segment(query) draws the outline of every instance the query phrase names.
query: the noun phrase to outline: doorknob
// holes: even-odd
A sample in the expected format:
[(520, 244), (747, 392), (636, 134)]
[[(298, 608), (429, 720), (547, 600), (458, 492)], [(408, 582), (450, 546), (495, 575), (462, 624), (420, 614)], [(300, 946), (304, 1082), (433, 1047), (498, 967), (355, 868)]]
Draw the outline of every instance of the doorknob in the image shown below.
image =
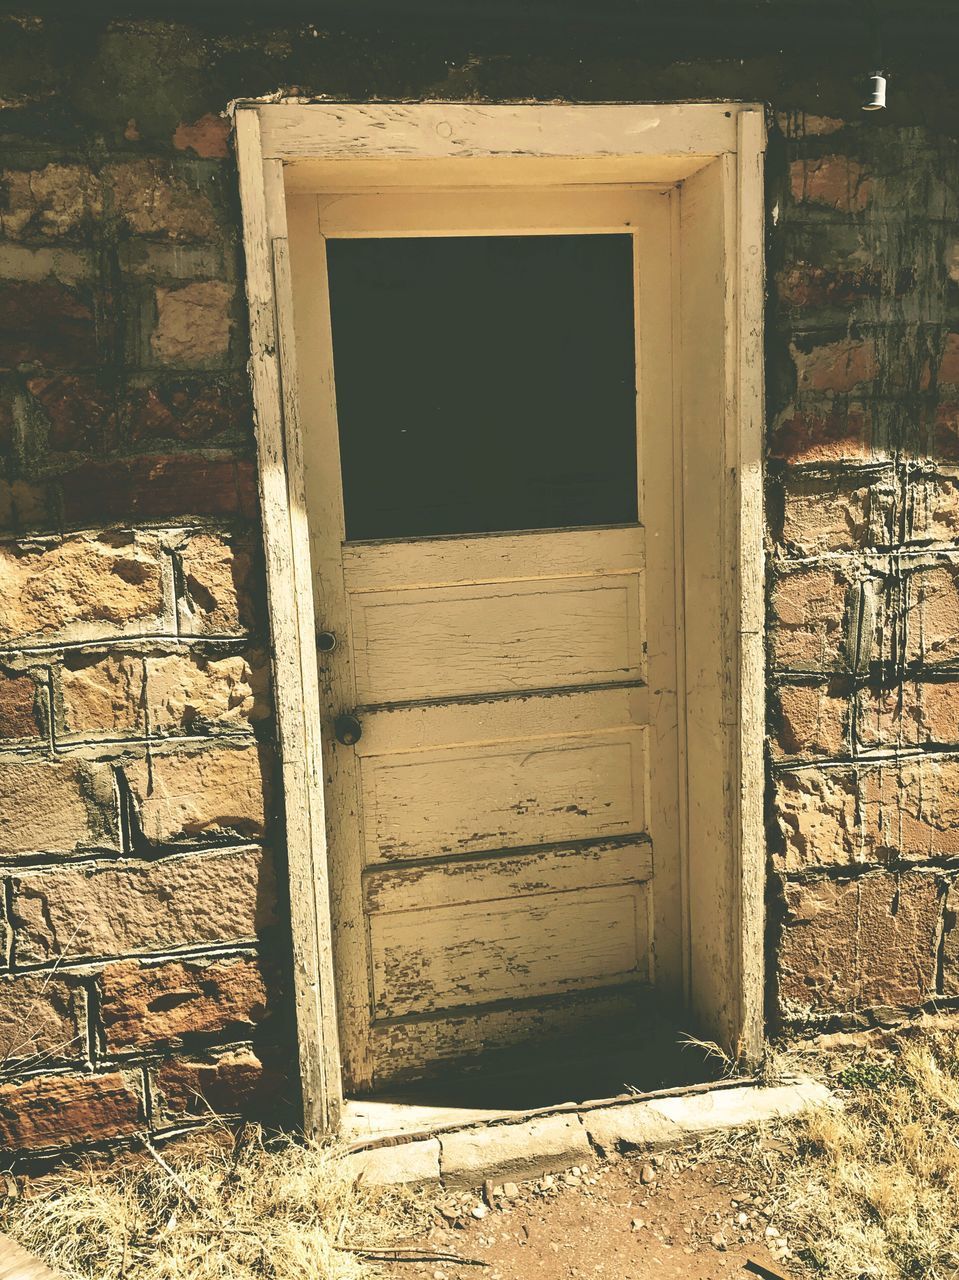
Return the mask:
[(345, 713), (337, 716), (334, 721), (334, 731), (337, 741), (344, 745), (355, 745), (362, 736), (362, 725), (355, 715)]

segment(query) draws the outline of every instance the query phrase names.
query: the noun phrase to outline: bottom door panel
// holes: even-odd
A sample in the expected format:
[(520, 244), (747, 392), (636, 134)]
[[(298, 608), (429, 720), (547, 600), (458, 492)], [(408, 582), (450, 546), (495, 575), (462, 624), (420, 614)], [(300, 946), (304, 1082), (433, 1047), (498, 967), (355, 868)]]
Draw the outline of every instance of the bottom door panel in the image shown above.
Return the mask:
[(471, 1011), (459, 1011), (428, 1017), (373, 1022), (372, 1041), (376, 1089), (440, 1073), (448, 1066), (483, 1059), (491, 1052), (507, 1056), (513, 1051), (548, 1052), (550, 1045), (567, 1043), (572, 1037), (580, 1047), (588, 1045), (591, 1034), (607, 1038), (611, 1027), (631, 1027), (648, 1013), (649, 985), (634, 983), (517, 1004), (511, 1001)]

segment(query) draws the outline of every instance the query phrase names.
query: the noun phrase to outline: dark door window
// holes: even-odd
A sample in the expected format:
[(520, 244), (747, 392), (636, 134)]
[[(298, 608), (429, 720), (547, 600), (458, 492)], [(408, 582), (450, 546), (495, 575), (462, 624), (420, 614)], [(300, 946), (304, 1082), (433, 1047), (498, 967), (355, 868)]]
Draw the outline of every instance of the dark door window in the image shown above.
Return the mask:
[(347, 538), (354, 540), (446, 535), (633, 522), (637, 519), (634, 321), (631, 238), (627, 235), (588, 235), (336, 239), (328, 242), (334, 360)]

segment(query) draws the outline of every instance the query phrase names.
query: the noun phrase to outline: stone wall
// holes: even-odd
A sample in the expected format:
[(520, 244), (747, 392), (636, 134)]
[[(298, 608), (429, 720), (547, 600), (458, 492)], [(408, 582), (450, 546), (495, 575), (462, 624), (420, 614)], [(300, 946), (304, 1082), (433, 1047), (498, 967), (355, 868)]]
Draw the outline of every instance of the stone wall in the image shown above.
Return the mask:
[(959, 934), (955, 933), (959, 836), (959, 337), (959, 202), (957, 146), (910, 130), (893, 134), (821, 119), (797, 131), (787, 119), (781, 213), (773, 239), (769, 357), (782, 365), (769, 389), (769, 631), (774, 891), (776, 1011), (789, 1024), (884, 1017), (884, 1007), (914, 1007), (959, 996)]
[[(3, 883), (0, 967), (0, 1149), (37, 1150), (189, 1126), (216, 1112), (297, 1118), (296, 1050), (287, 1005), (286, 959), (289, 948), (275, 782), (268, 632), (258, 528), (252, 414), (248, 389), (236, 183), (227, 121), (211, 114), (172, 130), (163, 147), (140, 142), (133, 119), (108, 141), (81, 115), (18, 132), (31, 107), (22, 103), (3, 141), (3, 196), (0, 217), (0, 519), (0, 857)], [(44, 39), (46, 23), (6, 24), (14, 39)]]
[(296, 1116), (295, 1044), (289, 1011), (289, 934), (270, 687), (264, 575), (260, 555), (235, 172), (226, 103), (279, 89), (352, 98), (675, 100), (727, 97), (769, 102), (768, 514), (769, 518), (769, 1023), (772, 1031), (868, 1020), (959, 998), (959, 215), (959, 113), (950, 56), (958, 31), (935, 28), (936, 4), (912, 5), (892, 33), (895, 69), (887, 114), (862, 116), (863, 42), (855, 5), (808, 6), (810, 22), (745, 2), (717, 10), (690, 3), (643, 22), (603, 3), (572, 20), (497, 11), (487, 23), (353, 5), (353, 17), (328, 5), (327, 22), (199, 5), (195, 23), (25, 14), (0, 22), (0, 602), (0, 1148), (35, 1153), (190, 1126), (214, 1111), (272, 1121)]

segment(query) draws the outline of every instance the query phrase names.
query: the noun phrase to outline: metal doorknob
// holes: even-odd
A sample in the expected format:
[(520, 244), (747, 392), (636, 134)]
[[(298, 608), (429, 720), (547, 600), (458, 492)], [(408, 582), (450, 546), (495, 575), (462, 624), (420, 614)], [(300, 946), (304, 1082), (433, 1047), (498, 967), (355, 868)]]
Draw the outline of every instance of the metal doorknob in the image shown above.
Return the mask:
[(351, 714), (340, 714), (334, 720), (334, 731), (337, 741), (344, 745), (355, 745), (362, 736), (362, 726), (357, 717)]

